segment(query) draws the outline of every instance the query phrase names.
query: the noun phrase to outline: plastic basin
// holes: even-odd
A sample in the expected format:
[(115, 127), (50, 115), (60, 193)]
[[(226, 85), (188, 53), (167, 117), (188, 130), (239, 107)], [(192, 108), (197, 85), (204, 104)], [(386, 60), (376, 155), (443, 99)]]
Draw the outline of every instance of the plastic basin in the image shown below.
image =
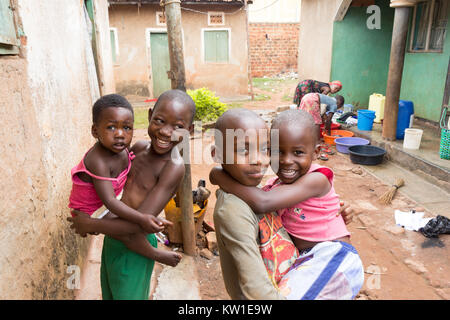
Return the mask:
[[(336, 130), (340, 129), (341, 125), (340, 124), (332, 123), (331, 124), (331, 130)], [(325, 125), (322, 123), (320, 126), (321, 130), (324, 130)]]
[(330, 145), (335, 145), (335, 140), (336, 138), (345, 137), (353, 137), (354, 133), (350, 131), (344, 130), (331, 130), (331, 135), (327, 135), (326, 133), (323, 134), (324, 140), (324, 142)]
[(371, 165), (375, 165), (380, 164), (383, 160), (385, 153), (386, 155), (386, 150), (379, 147), (368, 145), (356, 145), (348, 148), (350, 154), (350, 158), (351, 162), (356, 164)]
[[(332, 123), (331, 124), (331, 130), (336, 130), (340, 129), (341, 125), (340, 124)], [(320, 127), (320, 138), (323, 137), (323, 136), (325, 132), (325, 128), (324, 130), (325, 124), (321, 124)]]
[(349, 152), (348, 148), (352, 146), (359, 145), (367, 145), (371, 142), (369, 140), (357, 137), (344, 137), (340, 138), (336, 138), (335, 141), (337, 151), (343, 153), (348, 154)]

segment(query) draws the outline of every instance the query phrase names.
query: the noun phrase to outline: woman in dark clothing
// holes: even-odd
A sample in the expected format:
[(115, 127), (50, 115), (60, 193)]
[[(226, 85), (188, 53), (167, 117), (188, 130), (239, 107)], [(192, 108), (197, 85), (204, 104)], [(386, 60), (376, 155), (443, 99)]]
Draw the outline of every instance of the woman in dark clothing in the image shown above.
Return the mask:
[(298, 106), (300, 106), (301, 101), (304, 96), (309, 93), (320, 93), (326, 95), (330, 93), (336, 93), (342, 89), (342, 85), (340, 81), (334, 81), (327, 83), (314, 80), (303, 80), (297, 85), (295, 93), (293, 102)]

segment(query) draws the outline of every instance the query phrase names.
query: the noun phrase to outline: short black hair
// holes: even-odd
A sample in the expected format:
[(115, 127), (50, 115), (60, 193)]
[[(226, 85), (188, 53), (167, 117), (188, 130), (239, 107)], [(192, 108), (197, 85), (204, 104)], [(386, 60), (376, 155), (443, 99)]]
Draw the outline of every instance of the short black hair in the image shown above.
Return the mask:
[(259, 120), (264, 121), (260, 116), (253, 111), (248, 109), (242, 108), (237, 108), (233, 109), (230, 109), (223, 113), (217, 120), (215, 124), (215, 129), (221, 131), (224, 135), (227, 128), (229, 130), (228, 126), (230, 121), (237, 123), (240, 120), (250, 119), (251, 120)]
[(310, 113), (306, 111), (298, 109), (290, 109), (282, 112), (272, 121), (271, 129), (278, 129), (282, 127), (286, 127), (295, 128), (295, 130), (304, 130), (311, 133), (314, 139), (313, 140), (314, 144), (318, 143), (317, 142), (318, 133), (318, 128), (315, 123), (314, 119)]
[(190, 96), (185, 92), (181, 90), (177, 89), (174, 89), (163, 92), (159, 97), (153, 108), (153, 111), (156, 111), (160, 104), (164, 101), (169, 99), (172, 100), (176, 100), (180, 101), (183, 105), (185, 105), (189, 107), (192, 115), (191, 121), (191, 125), (194, 119), (196, 111), (196, 106), (194, 101), (191, 96)]
[[(225, 140), (226, 142), (227, 129), (241, 129), (247, 127), (250, 122), (251, 126), (255, 123), (259, 122), (265, 124), (265, 121), (258, 114), (251, 110), (243, 108), (233, 108), (235, 109), (230, 109), (223, 113), (217, 120), (215, 124), (215, 129), (214, 133), (215, 137), (215, 142), (216, 146), (223, 144)], [(222, 139), (221, 144), (216, 143)]]
[[(336, 95), (335, 97), (337, 104), (339, 104), (343, 105), (345, 101), (344, 97), (340, 95)], [(341, 102), (341, 103), (339, 102), (340, 100)]]
[(105, 109), (112, 107), (119, 108), (124, 108), (130, 110), (134, 119), (134, 113), (133, 108), (129, 102), (126, 98), (118, 94), (109, 94), (101, 97), (95, 102), (92, 109), (92, 113), (93, 123), (98, 123), (101, 113)]

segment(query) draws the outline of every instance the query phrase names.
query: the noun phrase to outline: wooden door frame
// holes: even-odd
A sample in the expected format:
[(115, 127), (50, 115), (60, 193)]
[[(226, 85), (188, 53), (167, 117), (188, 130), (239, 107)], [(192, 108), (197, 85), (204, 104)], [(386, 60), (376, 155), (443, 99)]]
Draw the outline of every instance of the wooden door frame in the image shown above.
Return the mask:
[(151, 97), (155, 98), (155, 96), (153, 90), (153, 78), (152, 65), (151, 60), (152, 62), (151, 47), (151, 33), (166, 33), (167, 35), (167, 29), (165, 28), (146, 28), (145, 31), (145, 37), (147, 56), (147, 62), (148, 78), (149, 80), (148, 85), (148, 89), (151, 96)]
[[(151, 33), (166, 33), (167, 35), (167, 29), (166, 27), (163, 27), (159, 28), (146, 28), (145, 31), (145, 38), (147, 57), (147, 64), (148, 76), (149, 80), (148, 87), (149, 92), (153, 98), (155, 98), (153, 90), (153, 76), (151, 62), (151, 48), (150, 39)], [(183, 51), (185, 51), (185, 48), (184, 33), (182, 29), (183, 47)], [(185, 54), (185, 52), (182, 53)]]

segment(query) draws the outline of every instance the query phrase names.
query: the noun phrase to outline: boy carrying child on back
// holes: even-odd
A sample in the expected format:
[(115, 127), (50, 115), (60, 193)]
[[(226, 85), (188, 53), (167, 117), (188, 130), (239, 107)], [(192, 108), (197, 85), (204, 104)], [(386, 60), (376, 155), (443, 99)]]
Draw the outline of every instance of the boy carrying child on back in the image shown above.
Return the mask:
[[(77, 210), (72, 211), (74, 217), (68, 219), (79, 234), (84, 235), (88, 233), (102, 233), (106, 235), (103, 243), (101, 270), (101, 282), (103, 299), (148, 299), (150, 280), (155, 260), (171, 265), (176, 265), (182, 257), (177, 253), (163, 250), (155, 251), (157, 243), (154, 233), (162, 230), (162, 220), (156, 217), (175, 193), (184, 174), (184, 163), (178, 151), (175, 147), (181, 141), (181, 137), (186, 130), (191, 130), (195, 109), (195, 103), (185, 92), (178, 90), (171, 90), (162, 94), (153, 108), (149, 110), (149, 122), (148, 133), (151, 141), (139, 141), (130, 149), (135, 155), (128, 173), (121, 201), (125, 205), (141, 213), (145, 216), (152, 216), (150, 227), (145, 229), (138, 223), (121, 218), (109, 213), (102, 219), (93, 219)], [(142, 244), (144, 238), (146, 244)]]
[[(244, 200), (234, 195), (234, 190), (219, 189), (216, 194), (217, 200), (214, 212), (214, 221), (220, 254), (220, 258), (224, 281), (227, 291), (232, 299), (283, 299), (287, 298), (276, 289), (277, 283), (271, 280), (260, 252), (261, 246), (259, 225), (266, 215), (258, 216)], [(214, 169), (210, 175), (210, 179), (213, 184), (219, 184), (218, 180), (223, 180), (220, 176), (225, 175), (227, 179), (231, 179), (239, 188), (254, 188), (260, 183), (270, 163), (269, 146), (270, 146), (269, 131), (263, 119), (253, 112), (245, 109), (232, 109), (223, 114), (216, 123), (216, 140), (212, 154), (216, 161), (221, 163), (221, 169)], [(287, 264), (291, 267), (299, 256), (298, 251), (280, 224), (274, 232), (284, 238), (283, 246), (291, 255), (284, 257)], [(342, 212), (347, 224), (351, 221), (352, 209), (344, 207), (337, 213)], [(237, 131), (244, 131), (245, 135), (228, 136)], [(294, 279), (301, 283), (303, 279)], [(286, 272), (290, 268), (284, 268)], [(279, 265), (284, 262), (278, 261)]]

